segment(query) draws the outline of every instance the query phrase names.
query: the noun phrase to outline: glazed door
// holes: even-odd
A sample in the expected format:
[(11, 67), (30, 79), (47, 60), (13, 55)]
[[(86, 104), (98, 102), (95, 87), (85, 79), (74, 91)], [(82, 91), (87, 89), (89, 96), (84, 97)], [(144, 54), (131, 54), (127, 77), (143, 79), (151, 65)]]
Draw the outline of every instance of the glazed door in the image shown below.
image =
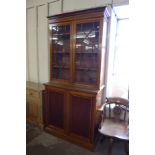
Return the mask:
[(57, 24), (49, 24), (50, 40), (50, 57), (51, 62), (50, 67), (51, 71), (50, 74), (51, 80), (56, 80), (69, 81), (70, 79), (70, 63), (71, 59), (70, 50), (70, 35), (71, 37), (70, 31), (71, 27), (69, 23), (61, 23)]
[(76, 37), (74, 51), (75, 55), (74, 66), (75, 70), (74, 81), (79, 83), (92, 84), (97, 84), (98, 76), (99, 58), (98, 59), (99, 53), (99, 45), (100, 41), (99, 37), (100, 25), (100, 21), (98, 20), (93, 21), (89, 20), (87, 21), (78, 21), (76, 24), (75, 33)]

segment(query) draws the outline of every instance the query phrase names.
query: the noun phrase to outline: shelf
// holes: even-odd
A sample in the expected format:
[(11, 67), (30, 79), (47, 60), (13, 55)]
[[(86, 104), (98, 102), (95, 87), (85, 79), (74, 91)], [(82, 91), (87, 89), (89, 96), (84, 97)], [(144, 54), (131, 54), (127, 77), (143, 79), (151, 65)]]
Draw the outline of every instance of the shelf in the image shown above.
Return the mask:
[(85, 44), (83, 41), (85, 40), (83, 39), (77, 39), (76, 42), (76, 44), (83, 44), (81, 45), (85, 47), (86, 46), (90, 46), (94, 45), (94, 47), (96, 43), (98, 45), (99, 44), (99, 40), (94, 40), (96, 41), (88, 39), (90, 40), (90, 43), (89, 44)]
[(99, 30), (95, 30), (91, 29), (93, 31), (89, 32), (91, 31), (80, 30), (76, 31), (76, 34), (80, 33), (84, 33), (85, 34), (84, 32), (87, 32), (86, 35), (89, 33), (90, 34), (93, 32), (99, 32)]
[(82, 80), (77, 80), (77, 82), (88, 84), (92, 83), (96, 83), (96, 78), (95, 80), (91, 79), (93, 80), (86, 80), (80, 81)]
[(51, 67), (55, 68), (59, 68), (68, 69), (70, 68), (67, 66), (62, 66), (54, 65)]
[(75, 54), (98, 54), (98, 52), (75, 52)]
[[(98, 54), (98, 52), (75, 52), (75, 54)], [(53, 52), (53, 54), (71, 54), (68, 52)]]
[(53, 52), (53, 54), (70, 54), (70, 52)]
[(90, 68), (86, 67), (88, 68), (83, 67), (74, 68), (77, 70), (81, 70), (92, 71), (97, 71), (97, 69), (95, 68)]
[(76, 42), (80, 41), (78, 40), (82, 40), (82, 41), (86, 39), (90, 39), (88, 40), (93, 41), (93, 43), (97, 43), (98, 45), (99, 41), (99, 38), (91, 38), (87, 37), (89, 38), (76, 38)]
[(69, 31), (68, 33), (53, 33), (53, 37), (55, 35), (70, 35)]

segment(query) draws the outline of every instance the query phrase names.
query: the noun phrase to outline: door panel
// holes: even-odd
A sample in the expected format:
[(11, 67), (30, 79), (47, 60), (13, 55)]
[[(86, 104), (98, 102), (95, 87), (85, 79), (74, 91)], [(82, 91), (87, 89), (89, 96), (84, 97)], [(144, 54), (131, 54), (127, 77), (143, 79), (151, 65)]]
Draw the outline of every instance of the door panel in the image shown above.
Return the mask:
[(91, 122), (92, 116), (91, 118), (92, 112), (92, 97), (85, 96), (81, 96), (74, 94), (73, 93), (70, 97), (70, 132), (74, 134), (78, 135), (85, 138), (90, 138), (91, 132)]
[(46, 108), (47, 116), (48, 122), (47, 120), (48, 125), (50, 125), (60, 128), (62, 128), (63, 130), (64, 126), (64, 100), (65, 98), (64, 93), (55, 91), (48, 91), (48, 102)]

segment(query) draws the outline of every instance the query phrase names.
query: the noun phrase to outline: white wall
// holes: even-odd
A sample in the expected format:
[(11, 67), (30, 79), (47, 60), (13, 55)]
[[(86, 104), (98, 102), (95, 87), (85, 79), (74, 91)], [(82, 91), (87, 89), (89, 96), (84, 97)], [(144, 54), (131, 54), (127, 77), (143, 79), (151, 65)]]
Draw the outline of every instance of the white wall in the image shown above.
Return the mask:
[[(27, 0), (27, 5), (26, 3), (27, 11), (27, 70), (26, 68), (27, 74), (27, 81), (39, 82), (40, 83), (48, 82), (49, 80), (49, 59), (48, 40), (48, 25), (47, 16), (69, 12), (73, 11), (80, 10), (97, 7), (106, 6), (107, 4), (111, 4), (111, 0)], [(113, 4), (115, 5), (119, 5), (128, 4), (130, 0), (113, 0)]]
[(49, 56), (47, 50), (48, 52), (48, 42), (47, 44), (48, 37), (47, 20), (46, 15), (47, 17), (47, 7), (46, 5), (42, 5), (37, 7), (38, 15), (38, 28), (37, 30), (38, 36), (37, 35), (38, 40), (38, 68), (39, 82), (44, 83), (42, 82), (47, 82), (48, 80), (48, 60)]
[(37, 74), (38, 69), (37, 52), (37, 38), (36, 33), (37, 35), (36, 30), (37, 30), (36, 23), (36, 8), (34, 7), (27, 9), (27, 33), (28, 31), (27, 36), (27, 54), (29, 70), (28, 76), (29, 74), (29, 78), (31, 81), (35, 81), (38, 82), (38, 72)]

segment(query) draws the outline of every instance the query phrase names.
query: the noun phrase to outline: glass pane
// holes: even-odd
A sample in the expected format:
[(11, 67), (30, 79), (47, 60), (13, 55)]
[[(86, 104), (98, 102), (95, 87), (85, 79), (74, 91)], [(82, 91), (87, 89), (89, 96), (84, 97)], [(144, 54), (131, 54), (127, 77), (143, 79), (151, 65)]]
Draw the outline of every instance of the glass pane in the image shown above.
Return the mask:
[(69, 69), (70, 55), (70, 25), (63, 25), (59, 26), (51, 26), (52, 35), (51, 39), (52, 49), (52, 78), (56, 79), (60, 79), (67, 80), (69, 79), (70, 72), (69, 74), (70, 68)]
[(80, 82), (88, 83), (93, 84), (97, 82), (97, 60), (99, 49), (99, 22), (88, 22), (90, 23), (85, 23), (77, 24), (76, 27), (76, 36), (75, 55), (75, 81)]

